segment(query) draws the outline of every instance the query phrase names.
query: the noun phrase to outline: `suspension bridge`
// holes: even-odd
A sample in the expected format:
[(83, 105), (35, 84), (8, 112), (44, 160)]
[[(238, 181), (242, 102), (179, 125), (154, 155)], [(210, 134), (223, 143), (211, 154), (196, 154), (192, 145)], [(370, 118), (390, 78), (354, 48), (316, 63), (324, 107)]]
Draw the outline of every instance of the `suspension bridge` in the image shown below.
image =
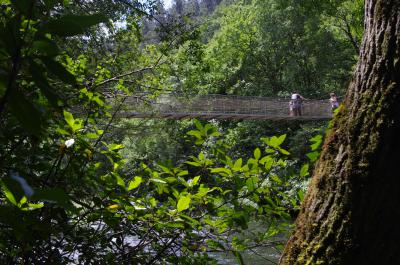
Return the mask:
[(145, 95), (137, 95), (126, 97), (122, 108), (119, 113), (119, 117), (130, 118), (152, 118), (175, 119), (195, 118), (206, 119), (229, 119), (278, 120), (327, 120), (332, 118), (332, 112), (330, 106), (329, 100), (304, 100), (302, 106), (302, 116), (291, 116), (289, 109), (289, 100), (280, 98), (255, 97), (245, 96), (221, 95), (199, 95), (193, 96), (174, 94), (164, 94), (157, 97), (151, 98)]

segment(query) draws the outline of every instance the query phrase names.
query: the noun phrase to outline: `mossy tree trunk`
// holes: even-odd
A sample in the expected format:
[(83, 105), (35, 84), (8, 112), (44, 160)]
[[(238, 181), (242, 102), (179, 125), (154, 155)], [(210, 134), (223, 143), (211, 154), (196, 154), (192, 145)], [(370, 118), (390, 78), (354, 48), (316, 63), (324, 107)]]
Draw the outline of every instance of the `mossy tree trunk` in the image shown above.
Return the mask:
[(360, 59), (342, 107), (335, 119), (333, 126), (327, 137), (320, 159), (317, 163), (309, 189), (296, 224), (296, 229), (288, 242), (281, 259), (281, 264), (363, 264), (384, 265), (400, 264), (400, 0), (365, 0), (365, 33), (360, 53)]

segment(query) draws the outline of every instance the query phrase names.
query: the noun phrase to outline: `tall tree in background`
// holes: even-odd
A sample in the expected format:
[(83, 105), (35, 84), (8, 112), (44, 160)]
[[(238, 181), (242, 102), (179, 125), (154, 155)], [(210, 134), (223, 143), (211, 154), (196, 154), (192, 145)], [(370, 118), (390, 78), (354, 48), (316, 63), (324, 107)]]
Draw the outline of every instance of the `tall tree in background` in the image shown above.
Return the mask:
[(343, 105), (335, 120), (327, 139), (320, 159), (316, 166), (312, 182), (298, 218), (296, 230), (288, 242), (281, 260), (281, 264), (400, 264), (399, 247), (400, 229), (398, 224), (400, 197), (400, 157), (398, 153), (400, 146), (400, 84), (400, 2), (396, 0), (367, 0), (365, 4), (365, 33), (360, 52), (360, 59)]
[(213, 0), (205, 0), (203, 1), (208, 11), (208, 12), (212, 12), (214, 10), (215, 4)]
[(182, 15), (184, 10), (184, 4), (183, 0), (175, 0), (175, 9), (177, 13), (177, 14)]
[(200, 4), (198, 0), (194, 0), (192, 1), (193, 7), (193, 12), (195, 16), (199, 16), (200, 14)]

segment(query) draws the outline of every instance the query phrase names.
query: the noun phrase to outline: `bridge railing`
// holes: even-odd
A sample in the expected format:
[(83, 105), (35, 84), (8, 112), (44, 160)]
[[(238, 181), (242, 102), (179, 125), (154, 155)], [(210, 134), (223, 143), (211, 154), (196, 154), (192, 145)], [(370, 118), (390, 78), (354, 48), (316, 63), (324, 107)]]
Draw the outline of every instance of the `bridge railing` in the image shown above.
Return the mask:
[[(289, 116), (289, 100), (280, 98), (251, 97), (224, 95), (200, 95), (192, 97), (181, 95), (164, 94), (156, 98), (150, 98), (142, 95), (131, 96), (126, 99), (124, 111), (128, 112), (145, 114), (146, 113), (153, 116), (177, 113), (178, 114), (213, 114), (230, 115), (240, 114), (272, 116), (279, 117)], [(331, 117), (331, 112), (330, 105), (328, 100), (305, 100), (302, 105), (302, 115), (313, 117)]]

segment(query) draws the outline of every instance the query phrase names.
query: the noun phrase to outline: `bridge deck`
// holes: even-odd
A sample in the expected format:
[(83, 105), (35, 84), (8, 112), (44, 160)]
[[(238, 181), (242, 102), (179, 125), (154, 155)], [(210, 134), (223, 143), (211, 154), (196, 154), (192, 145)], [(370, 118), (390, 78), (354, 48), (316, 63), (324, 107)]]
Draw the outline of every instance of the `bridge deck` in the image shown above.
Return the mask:
[(289, 100), (278, 98), (250, 97), (245, 97), (221, 95), (211, 95), (190, 97), (186, 96), (168, 94), (164, 94), (154, 99), (141, 95), (130, 96), (125, 100), (124, 107), (118, 116), (129, 118), (151, 118), (174, 119), (196, 118), (209, 119), (243, 119), (266, 120), (326, 120), (331, 119), (332, 115), (329, 100), (307, 100), (302, 103), (302, 116), (291, 116), (289, 112)]

